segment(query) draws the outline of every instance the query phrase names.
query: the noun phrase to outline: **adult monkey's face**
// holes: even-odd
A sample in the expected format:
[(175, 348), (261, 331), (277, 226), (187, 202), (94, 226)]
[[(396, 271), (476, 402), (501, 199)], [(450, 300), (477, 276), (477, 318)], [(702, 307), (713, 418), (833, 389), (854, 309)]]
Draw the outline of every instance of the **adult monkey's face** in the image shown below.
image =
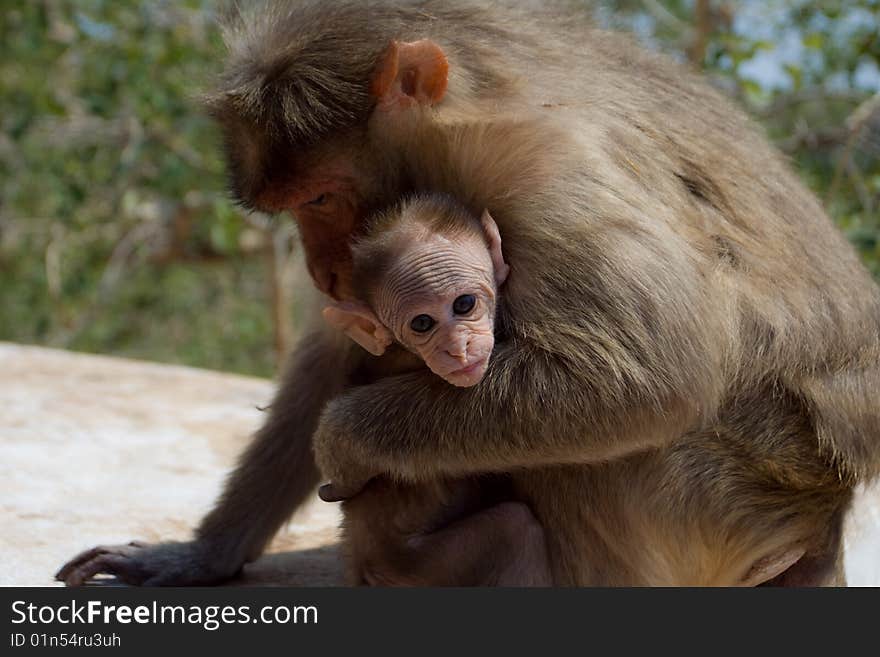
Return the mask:
[(326, 154), (315, 158), (314, 164), (304, 167), (305, 171), (296, 181), (296, 185), (285, 194), (281, 209), (290, 211), (297, 223), (305, 254), (308, 271), (318, 289), (336, 299), (346, 299), (351, 297), (351, 257), (349, 243), (369, 210), (370, 172), (361, 172), (355, 163), (359, 160), (354, 154), (344, 153), (334, 155)]
[[(289, 210), (297, 220), (310, 274), (319, 289), (335, 299), (352, 298), (350, 242), (375, 204), (390, 201), (394, 198), (376, 198), (391, 191), (383, 187), (383, 172), (394, 160), (387, 154), (368, 152), (364, 126), (361, 132), (354, 131), (344, 139), (338, 136), (317, 148), (297, 166), (298, 172), (290, 183), (266, 191), (260, 205), (271, 210)], [(448, 64), (442, 49), (428, 39), (411, 43), (393, 42), (378, 63), (371, 84), (371, 92), (375, 98), (374, 121), (394, 121), (400, 114), (418, 106), (429, 106), (441, 101), (447, 86)]]

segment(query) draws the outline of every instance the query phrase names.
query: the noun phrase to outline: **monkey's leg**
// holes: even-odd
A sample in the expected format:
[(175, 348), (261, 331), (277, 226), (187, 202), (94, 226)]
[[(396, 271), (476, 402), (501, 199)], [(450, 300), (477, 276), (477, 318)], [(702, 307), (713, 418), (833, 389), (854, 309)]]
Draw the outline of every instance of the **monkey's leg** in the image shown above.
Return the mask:
[(544, 529), (556, 584), (584, 586), (738, 586), (763, 584), (793, 586), (842, 585), (841, 524), (852, 498), (851, 484), (840, 480), (828, 465), (814, 431), (795, 403), (788, 407), (778, 394), (747, 403), (745, 409), (757, 419), (752, 422), (733, 414), (713, 429), (682, 437), (675, 445), (596, 466), (569, 466), (518, 473), (515, 478), (517, 498), (527, 502)]
[(140, 585), (186, 585), (215, 583), (235, 575), (246, 562), (256, 558), (280, 526), (315, 488), (320, 477), (311, 452), (311, 437), (321, 410), (328, 399), (339, 392), (352, 369), (348, 359), (349, 349), (340, 347), (337, 336), (321, 332), (306, 337), (293, 357), (287, 376), (273, 402), (269, 417), (239, 461), (214, 509), (204, 518), (193, 541), (150, 545), (136, 542), (118, 546), (102, 546), (85, 551), (68, 562), (57, 573), (55, 578), (71, 586), (80, 585), (99, 573), (113, 575), (125, 583)]
[(504, 502), (459, 520), (435, 532), (408, 539), (404, 548), (403, 568), (395, 568), (386, 564), (368, 564), (364, 567), (363, 578), (369, 585), (390, 586), (552, 586), (543, 529), (527, 506), (517, 502)]

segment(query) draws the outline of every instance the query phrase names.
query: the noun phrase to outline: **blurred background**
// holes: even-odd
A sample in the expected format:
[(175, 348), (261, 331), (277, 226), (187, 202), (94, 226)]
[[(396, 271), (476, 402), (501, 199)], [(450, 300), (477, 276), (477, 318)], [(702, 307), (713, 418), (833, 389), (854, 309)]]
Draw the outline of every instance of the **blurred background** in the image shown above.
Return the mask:
[[(256, 375), (270, 376), (295, 341), (299, 325), (298, 288), (309, 283), (302, 275), (293, 222), (240, 212), (227, 197), (218, 133), (199, 108), (197, 97), (220, 69), (224, 50), (216, 23), (221, 0), (128, 1), (110, 0), (0, 0), (0, 340), (171, 362)], [(634, 32), (647, 47), (664, 52), (703, 71), (759, 122), (824, 203), (875, 275), (880, 273), (880, 0), (624, 0), (572, 3), (605, 26)]]

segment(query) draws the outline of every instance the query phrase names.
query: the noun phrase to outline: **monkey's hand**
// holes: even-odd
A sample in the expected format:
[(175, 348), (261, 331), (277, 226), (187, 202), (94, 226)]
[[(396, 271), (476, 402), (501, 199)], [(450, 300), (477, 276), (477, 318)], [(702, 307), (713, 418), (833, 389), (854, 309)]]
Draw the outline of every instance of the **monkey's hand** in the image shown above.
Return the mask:
[(366, 465), (370, 462), (357, 450), (357, 442), (351, 431), (339, 417), (331, 413), (324, 415), (313, 437), (313, 446), (317, 463), (323, 475), (329, 482), (319, 488), (319, 497), (326, 502), (339, 502), (356, 496), (367, 484), (373, 478), (383, 473)]
[(126, 584), (148, 586), (181, 586), (214, 584), (234, 576), (240, 569), (242, 564), (224, 563), (207, 542), (197, 541), (150, 544), (134, 541), (125, 545), (99, 546), (83, 552), (66, 563), (55, 575), (55, 579), (63, 582), (68, 586), (80, 586), (100, 574), (112, 575)]

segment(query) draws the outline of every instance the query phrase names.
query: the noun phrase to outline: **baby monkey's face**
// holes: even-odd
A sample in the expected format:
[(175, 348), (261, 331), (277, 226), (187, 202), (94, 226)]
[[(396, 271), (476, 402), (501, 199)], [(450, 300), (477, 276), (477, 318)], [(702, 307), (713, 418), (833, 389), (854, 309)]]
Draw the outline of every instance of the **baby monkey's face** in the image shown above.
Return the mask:
[(456, 386), (467, 387), (479, 383), (486, 371), (494, 345), (494, 323), (497, 292), (492, 258), (480, 236), (452, 238), (434, 234), (407, 249), (388, 273), (375, 297), (375, 310), (382, 323), (392, 331), (396, 340), (422, 358), (431, 371)]
[(494, 325), (498, 288), (505, 282), (510, 268), (503, 260), (500, 232), (487, 210), (480, 218), (481, 230), (452, 232), (448, 235), (422, 230), (404, 234), (404, 248), (394, 254), (394, 262), (381, 276), (369, 295), (371, 304), (358, 300), (337, 301), (323, 310), (325, 319), (375, 356), (381, 356), (395, 340), (421, 357), (431, 371), (456, 386), (467, 387), (477, 384), (486, 372), (494, 345)]

